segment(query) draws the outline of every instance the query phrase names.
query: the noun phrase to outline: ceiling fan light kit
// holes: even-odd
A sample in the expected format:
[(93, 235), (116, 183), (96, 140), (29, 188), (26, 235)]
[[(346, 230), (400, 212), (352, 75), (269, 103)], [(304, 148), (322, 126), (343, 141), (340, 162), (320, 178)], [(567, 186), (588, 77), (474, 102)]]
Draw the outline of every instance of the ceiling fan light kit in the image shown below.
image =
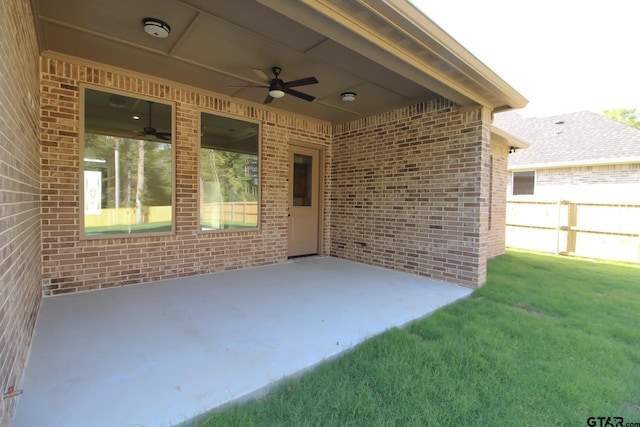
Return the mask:
[(275, 99), (281, 98), (285, 96), (285, 92), (281, 90), (276, 88), (277, 89), (271, 89), (269, 92), (269, 96), (273, 97), (271, 98), (277, 98)]
[(169, 25), (165, 22), (159, 19), (153, 18), (144, 18), (142, 21), (145, 32), (150, 35), (154, 37), (161, 38), (166, 38), (170, 33), (171, 29)]

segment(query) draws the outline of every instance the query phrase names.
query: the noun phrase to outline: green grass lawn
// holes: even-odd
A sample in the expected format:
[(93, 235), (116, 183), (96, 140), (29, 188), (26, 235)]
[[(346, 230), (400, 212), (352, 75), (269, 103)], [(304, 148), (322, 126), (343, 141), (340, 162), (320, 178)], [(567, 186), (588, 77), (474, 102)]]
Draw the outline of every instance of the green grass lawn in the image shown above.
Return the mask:
[(286, 381), (262, 399), (215, 412), (200, 422), (197, 426), (447, 426), (451, 425), (514, 426), (586, 426), (588, 417), (624, 417), (624, 423), (640, 423), (640, 265), (628, 265), (572, 259), (512, 251), (489, 262), (488, 283), (469, 298), (451, 305), (403, 329), (393, 329), (363, 343), (342, 357), (296, 379)]

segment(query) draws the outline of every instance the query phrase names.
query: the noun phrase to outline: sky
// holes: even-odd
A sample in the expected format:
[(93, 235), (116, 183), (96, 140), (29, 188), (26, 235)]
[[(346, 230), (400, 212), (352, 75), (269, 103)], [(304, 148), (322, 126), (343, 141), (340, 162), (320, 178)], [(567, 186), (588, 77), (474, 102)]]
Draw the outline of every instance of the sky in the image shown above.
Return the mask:
[(519, 112), (526, 116), (542, 117), (588, 110), (598, 113), (605, 109), (636, 108), (640, 114), (640, 0), (409, 0), (422, 12), (526, 98), (530, 104)]

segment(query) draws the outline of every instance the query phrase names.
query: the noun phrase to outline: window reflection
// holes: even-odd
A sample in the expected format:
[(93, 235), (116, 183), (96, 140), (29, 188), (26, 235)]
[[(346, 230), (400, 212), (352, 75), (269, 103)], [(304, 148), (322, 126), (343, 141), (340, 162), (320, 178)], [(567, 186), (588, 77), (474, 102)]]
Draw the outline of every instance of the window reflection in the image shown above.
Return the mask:
[(202, 112), (201, 117), (200, 183), (200, 230), (217, 230), (257, 228), (259, 223), (259, 130), (258, 124), (246, 121)]
[(172, 105), (86, 88), (84, 92), (84, 122), (82, 163), (84, 172), (83, 187), (83, 233), (88, 236), (139, 233), (171, 232), (173, 228), (173, 180)]

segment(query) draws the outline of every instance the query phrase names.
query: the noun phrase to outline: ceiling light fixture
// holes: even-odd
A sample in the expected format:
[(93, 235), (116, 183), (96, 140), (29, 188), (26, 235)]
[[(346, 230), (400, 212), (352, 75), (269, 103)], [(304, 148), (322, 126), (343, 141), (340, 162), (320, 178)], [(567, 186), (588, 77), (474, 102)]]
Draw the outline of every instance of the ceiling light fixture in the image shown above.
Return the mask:
[(143, 18), (142, 22), (146, 33), (154, 37), (161, 38), (167, 38), (171, 30), (170, 26), (165, 22), (161, 20), (154, 18)]
[(285, 93), (284, 91), (278, 89), (274, 89), (269, 91), (269, 95), (273, 98), (280, 98), (284, 97)]
[(276, 99), (281, 98), (285, 96), (284, 87), (284, 82), (278, 77), (281, 71), (280, 67), (274, 67), (272, 68), (275, 78), (271, 82), (269, 89), (269, 97)]
[(357, 94), (353, 92), (345, 92), (341, 94), (341, 97), (342, 101), (347, 102), (352, 102), (356, 100)]

